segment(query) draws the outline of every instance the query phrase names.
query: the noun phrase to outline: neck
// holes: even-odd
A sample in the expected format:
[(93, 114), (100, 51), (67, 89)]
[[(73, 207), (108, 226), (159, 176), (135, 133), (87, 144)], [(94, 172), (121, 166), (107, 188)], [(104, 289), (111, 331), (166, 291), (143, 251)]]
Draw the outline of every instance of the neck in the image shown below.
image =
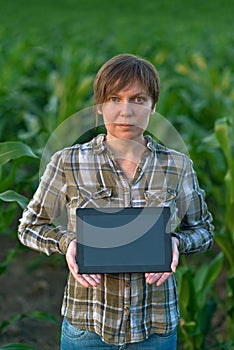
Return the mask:
[(146, 146), (145, 145), (145, 140), (142, 136), (142, 140), (123, 139), (111, 138), (107, 136), (106, 138), (106, 142), (107, 146), (117, 158), (122, 158), (129, 157), (134, 159), (140, 157), (145, 150)]

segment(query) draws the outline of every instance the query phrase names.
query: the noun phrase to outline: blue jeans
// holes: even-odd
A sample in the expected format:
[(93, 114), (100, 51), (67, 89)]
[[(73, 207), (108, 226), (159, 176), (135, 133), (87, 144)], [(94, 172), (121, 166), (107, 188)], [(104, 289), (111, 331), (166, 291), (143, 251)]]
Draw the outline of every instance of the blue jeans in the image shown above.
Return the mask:
[(126, 349), (133, 350), (176, 350), (177, 338), (177, 331), (175, 328), (173, 331), (166, 334), (154, 334), (144, 341), (141, 342), (122, 345), (121, 346), (108, 344), (102, 341), (100, 337), (95, 333), (84, 330), (77, 328), (72, 325), (64, 318), (62, 326), (61, 346), (60, 350), (87, 350), (91, 349), (114, 350), (122, 350)]

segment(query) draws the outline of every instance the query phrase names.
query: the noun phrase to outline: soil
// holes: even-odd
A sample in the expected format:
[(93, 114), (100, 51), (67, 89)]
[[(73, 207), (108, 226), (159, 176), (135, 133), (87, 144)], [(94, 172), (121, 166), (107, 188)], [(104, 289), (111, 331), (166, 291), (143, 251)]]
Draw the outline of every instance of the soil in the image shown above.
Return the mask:
[[(37, 252), (25, 248), (21, 250), (17, 257), (9, 266), (6, 273), (0, 277), (0, 326), (3, 320), (9, 321), (13, 317), (17, 315), (28, 314), (35, 311), (53, 315), (56, 321), (46, 320), (44, 319), (40, 320), (29, 317), (23, 317), (7, 326), (0, 335), (0, 346), (10, 343), (23, 343), (31, 346), (38, 350), (55, 350), (59, 348), (61, 321), (60, 311), (63, 297), (63, 290), (66, 282), (67, 270), (64, 258), (59, 256), (48, 257)], [(10, 249), (10, 241), (1, 238), (1, 251)]]
[[(23, 343), (31, 346), (36, 350), (59, 350), (61, 324), (62, 320), (60, 313), (63, 295), (63, 290), (66, 282), (67, 274), (67, 268), (64, 257), (56, 255), (49, 257), (24, 247), (20, 249), (16, 258), (8, 267), (7, 272), (0, 276), (0, 327), (4, 320), (9, 321), (13, 316), (25, 314), (27, 317), (20, 318), (6, 326), (0, 336), (0, 347), (9, 343)], [(1, 238), (0, 262), (5, 260), (7, 252), (17, 244), (15, 239)], [(212, 329), (215, 329), (224, 334), (225, 330), (225, 316), (222, 310), (218, 310), (214, 319)], [(217, 293), (220, 298), (225, 298), (225, 276), (221, 275), (216, 283)], [(55, 321), (43, 319), (42, 320), (30, 318), (26, 315), (35, 311), (53, 315)], [(208, 336), (207, 342), (211, 344), (214, 342), (214, 333)]]

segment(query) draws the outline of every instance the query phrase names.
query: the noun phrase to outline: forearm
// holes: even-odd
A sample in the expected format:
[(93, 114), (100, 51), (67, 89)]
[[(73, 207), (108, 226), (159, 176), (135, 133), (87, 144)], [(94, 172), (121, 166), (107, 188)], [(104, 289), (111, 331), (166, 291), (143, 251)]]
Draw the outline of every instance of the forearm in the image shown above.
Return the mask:
[(212, 217), (211, 215), (207, 210), (206, 215), (201, 216), (199, 219), (195, 220), (190, 218), (188, 222), (187, 220), (182, 221), (178, 228), (177, 232), (172, 235), (178, 238), (179, 242), (179, 249), (180, 253), (186, 254), (200, 252), (204, 252), (208, 250), (212, 246), (214, 237), (214, 228), (212, 224)]
[(19, 239), (21, 243), (35, 250), (37, 250), (48, 255), (54, 254), (52, 253), (66, 254), (67, 248), (70, 242), (76, 238), (75, 233), (67, 231), (61, 227), (55, 227), (51, 225), (45, 224), (39, 225), (35, 225), (25, 222), (22, 218), (19, 228), (18, 233)]
[(187, 164), (186, 171), (181, 186), (181, 191), (177, 202), (178, 216), (180, 223), (175, 235), (178, 239), (180, 243), (180, 253), (189, 254), (189, 253), (204, 252), (212, 246), (214, 235), (214, 228), (212, 224), (213, 220), (212, 216), (208, 209), (205, 199), (205, 192), (199, 186), (196, 174), (192, 167), (190, 160)]
[(179, 242), (179, 250), (181, 254), (187, 254), (199, 252), (204, 252), (209, 249), (212, 245), (213, 241), (213, 230), (208, 230), (201, 228), (200, 229), (183, 231), (176, 232), (174, 235), (178, 238)]
[(66, 189), (65, 176), (63, 169), (63, 159), (60, 152), (59, 152), (53, 156), (51, 161), (48, 165), (37, 190), (24, 212), (19, 225), (18, 235), (21, 242), (25, 245), (31, 248), (45, 253), (48, 255), (55, 253), (66, 254), (67, 248), (71, 240), (75, 239), (75, 234), (69, 230), (67, 230), (67, 223), (65, 219), (62, 225), (55, 227), (55, 223), (62, 214), (64, 209), (66, 199), (65, 193)]

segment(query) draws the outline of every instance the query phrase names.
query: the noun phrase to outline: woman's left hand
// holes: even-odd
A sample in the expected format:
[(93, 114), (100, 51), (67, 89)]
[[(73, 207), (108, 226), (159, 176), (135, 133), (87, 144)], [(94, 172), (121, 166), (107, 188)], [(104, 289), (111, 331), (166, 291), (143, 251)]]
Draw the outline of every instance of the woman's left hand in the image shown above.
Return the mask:
[(158, 273), (145, 273), (146, 282), (150, 284), (156, 283), (157, 286), (159, 286), (163, 284), (172, 274), (173, 273), (175, 273), (179, 262), (179, 241), (176, 237), (172, 237), (172, 259), (171, 268), (172, 272)]

